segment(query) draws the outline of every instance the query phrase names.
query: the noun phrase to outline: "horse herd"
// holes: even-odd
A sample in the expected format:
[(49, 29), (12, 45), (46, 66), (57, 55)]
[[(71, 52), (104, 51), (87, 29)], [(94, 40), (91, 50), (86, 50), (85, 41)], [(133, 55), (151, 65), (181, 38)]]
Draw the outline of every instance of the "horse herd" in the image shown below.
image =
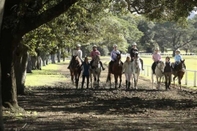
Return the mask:
[[(156, 88), (159, 89), (160, 89), (161, 81), (164, 77), (165, 79), (165, 86), (166, 90), (169, 89), (170, 89), (171, 79), (172, 81), (172, 75), (174, 75), (173, 80), (175, 86), (175, 79), (178, 78), (178, 81), (180, 89), (181, 89), (181, 80), (183, 77), (185, 71), (184, 68), (184, 60), (182, 60), (177, 66), (176, 70), (173, 69), (172, 66), (168, 66), (162, 61), (158, 62), (158, 63), (155, 69), (155, 74), (152, 74), (152, 88), (154, 88), (154, 75), (156, 78)], [(121, 55), (118, 55), (116, 60), (111, 67), (109, 65), (108, 69), (108, 73), (106, 82), (109, 83), (111, 89), (111, 86), (112, 80), (111, 76), (114, 75), (114, 81), (115, 89), (120, 88), (122, 85), (123, 64), (121, 61)], [(92, 64), (92, 67), (95, 67), (89, 70), (90, 74), (90, 80), (91, 88), (98, 88), (99, 86), (101, 71), (100, 59), (99, 56), (95, 58)], [(71, 78), (72, 83), (75, 84), (75, 85), (78, 90), (78, 86), (79, 80), (81, 73), (81, 61), (78, 56), (72, 56), (70, 72)], [(132, 63), (132, 78), (131, 83), (132, 83), (131, 87), (133, 87), (135, 89), (137, 89), (138, 79), (140, 74), (141, 68), (141, 64), (139, 59), (138, 57), (134, 59)], [(119, 83), (118, 81), (119, 79)]]
[[(181, 81), (185, 73), (185, 60), (181, 60), (180, 63), (179, 62), (176, 66), (176, 69), (172, 67), (169, 63), (167, 64), (162, 61), (160, 61), (158, 62), (155, 70), (156, 82), (157, 86), (156, 86), (158, 90), (160, 87), (162, 78), (164, 77), (165, 81), (165, 86), (166, 90), (170, 89), (171, 82), (172, 78), (172, 74), (174, 77), (173, 76), (174, 87), (175, 85), (175, 79), (178, 78), (178, 83), (181, 90)], [(154, 85), (154, 75), (152, 75), (152, 88)], [(173, 64), (175, 64), (174, 62)]]

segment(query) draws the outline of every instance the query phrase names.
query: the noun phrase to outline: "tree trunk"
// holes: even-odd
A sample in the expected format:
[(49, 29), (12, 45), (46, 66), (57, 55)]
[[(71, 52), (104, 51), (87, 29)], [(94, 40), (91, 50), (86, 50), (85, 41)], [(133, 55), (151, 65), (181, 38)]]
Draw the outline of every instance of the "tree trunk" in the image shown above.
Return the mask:
[(57, 63), (55, 61), (55, 54), (51, 54), (51, 58), (52, 64), (53, 64)]
[(27, 51), (27, 61), (28, 59), (27, 67), (27, 71), (25, 72), (29, 73), (32, 73), (32, 64), (31, 57)]
[(14, 67), (14, 63), (13, 59), (14, 57), (12, 53), (13, 52), (9, 43), (9, 46), (6, 45), (6, 47), (10, 47), (2, 50), (1, 51), (2, 55), (5, 55), (2, 57), (1, 55), (2, 65), (2, 94), (2, 98), (3, 104), (7, 107), (18, 107), (17, 95), (16, 86), (16, 80)]
[[(1, 59), (0, 62), (0, 131), (4, 131), (3, 119), (2, 110), (2, 98), (1, 83), (1, 78), (2, 80), (1, 73)], [(5, 0), (0, 0), (0, 35), (1, 33), (1, 29), (2, 21), (3, 17), (4, 7)]]
[(19, 56), (16, 56), (15, 67), (16, 78), (17, 92), (19, 94), (24, 94), (25, 92), (24, 93), (25, 87), (26, 74), (28, 59), (28, 55), (27, 50), (23, 50)]
[(18, 108), (17, 91), (16, 84), (16, 80), (14, 66), (14, 59), (16, 48), (19, 44), (20, 40), (21, 40), (22, 36), (13, 35), (12, 30), (13, 29), (5, 29), (1, 32), (0, 39), (0, 56), (2, 72), (2, 104), (6, 107), (14, 108)]
[(58, 48), (57, 55), (58, 62), (61, 62), (61, 50), (59, 49)]

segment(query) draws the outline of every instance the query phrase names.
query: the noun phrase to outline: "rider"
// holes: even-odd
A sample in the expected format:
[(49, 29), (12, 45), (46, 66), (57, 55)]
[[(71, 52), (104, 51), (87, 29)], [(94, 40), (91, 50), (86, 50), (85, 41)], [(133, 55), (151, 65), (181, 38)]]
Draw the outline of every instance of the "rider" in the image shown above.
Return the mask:
[[(181, 62), (182, 58), (181, 53), (180, 55), (180, 50), (178, 48), (175, 52), (175, 58), (174, 56), (175, 61), (176, 62), (172, 64), (172, 66), (176, 71), (176, 66)], [(185, 68), (185, 63), (184, 66)]]
[[(92, 65), (92, 64), (96, 55), (100, 56), (100, 52), (97, 50), (97, 46), (95, 45), (94, 44), (93, 49), (90, 54), (90, 55), (92, 58), (91, 62), (90, 63), (91, 67)], [(103, 70), (105, 70), (105, 68), (103, 66), (102, 62), (100, 60), (100, 64)]]
[[(133, 61), (135, 57), (139, 56), (138, 53), (139, 53), (137, 48), (137, 44), (134, 42), (132, 45), (132, 47), (130, 51), (131, 62), (132, 61)], [(142, 70), (144, 70), (143, 67), (143, 60), (140, 58), (139, 58), (142, 66)]]
[[(109, 70), (111, 71), (112, 70), (112, 66), (116, 59), (118, 53), (119, 55), (120, 53), (121, 52), (117, 49), (117, 45), (115, 43), (113, 46), (113, 49), (110, 54), (111, 58), (111, 60), (109, 64)], [(123, 63), (122, 62), (122, 64), (123, 64)]]
[[(74, 56), (78, 56), (81, 61), (82, 62), (83, 62), (82, 57), (82, 52), (81, 48), (80, 50), (81, 46), (80, 44), (77, 44), (75, 50), (74, 50), (72, 55)], [(70, 66), (72, 59), (71, 59), (68, 67), (66, 68), (70, 69)]]
[(152, 69), (154, 75), (155, 73), (155, 69), (158, 62), (162, 60), (160, 59), (162, 58), (159, 52), (159, 48), (157, 48), (159, 47), (155, 48), (155, 52), (153, 53), (152, 58), (154, 62), (152, 65)]

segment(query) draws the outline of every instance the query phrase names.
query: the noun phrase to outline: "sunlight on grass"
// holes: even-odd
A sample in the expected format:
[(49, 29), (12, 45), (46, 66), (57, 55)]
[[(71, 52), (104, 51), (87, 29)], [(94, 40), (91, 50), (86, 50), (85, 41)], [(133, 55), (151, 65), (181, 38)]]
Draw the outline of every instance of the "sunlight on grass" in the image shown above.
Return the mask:
[[(46, 65), (48, 66), (44, 66), (43, 65), (42, 70), (33, 70), (33, 73), (29, 74), (29, 73), (27, 74), (26, 81), (25, 85), (28, 87), (37, 86), (48, 86), (53, 85), (59, 82), (66, 81), (66, 78), (63, 72), (61, 72), (60, 67), (62, 65), (66, 63), (67, 62), (61, 62), (63, 63), (52, 64)], [(67, 68), (66, 66), (65, 64), (65, 68)]]

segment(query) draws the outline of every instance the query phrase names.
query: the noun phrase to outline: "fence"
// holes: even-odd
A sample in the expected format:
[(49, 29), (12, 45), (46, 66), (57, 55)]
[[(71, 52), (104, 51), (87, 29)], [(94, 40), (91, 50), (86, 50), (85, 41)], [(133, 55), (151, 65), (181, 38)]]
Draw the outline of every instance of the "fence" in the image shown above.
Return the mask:
[[(188, 86), (190, 86), (197, 87), (197, 70), (186, 70), (186, 71), (182, 80), (182, 83)], [(150, 65), (144, 65), (144, 71), (141, 71), (141, 75), (147, 77), (151, 79), (152, 74), (152, 70)]]

